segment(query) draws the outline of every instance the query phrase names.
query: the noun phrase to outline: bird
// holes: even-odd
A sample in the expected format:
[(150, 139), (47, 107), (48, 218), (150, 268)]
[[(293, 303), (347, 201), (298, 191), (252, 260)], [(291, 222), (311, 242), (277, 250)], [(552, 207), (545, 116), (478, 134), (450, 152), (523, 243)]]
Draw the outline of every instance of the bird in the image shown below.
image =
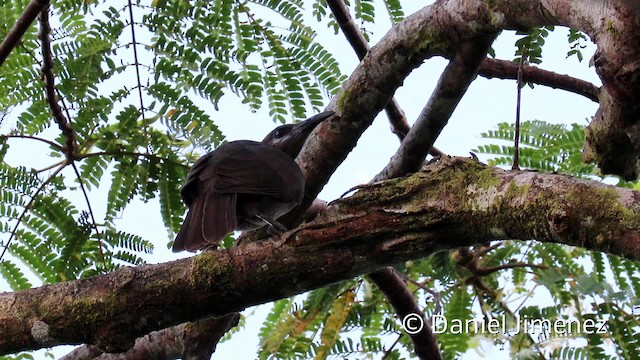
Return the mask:
[(189, 209), (184, 221), (173, 243), (172, 252), (188, 251), (193, 252), (206, 248), (214, 247), (229, 233), (235, 230), (243, 231), (252, 230), (268, 224), (270, 234), (277, 234), (288, 230), (276, 220), (302, 202), (305, 186), (305, 179), (299, 167), (294, 161), (313, 129), (322, 122), (335, 114), (331, 111), (325, 111), (296, 124), (287, 124), (279, 126), (272, 131), (260, 142), (245, 140), (227, 142), (199, 158), (190, 169), (185, 183), (180, 192), (181, 198)]

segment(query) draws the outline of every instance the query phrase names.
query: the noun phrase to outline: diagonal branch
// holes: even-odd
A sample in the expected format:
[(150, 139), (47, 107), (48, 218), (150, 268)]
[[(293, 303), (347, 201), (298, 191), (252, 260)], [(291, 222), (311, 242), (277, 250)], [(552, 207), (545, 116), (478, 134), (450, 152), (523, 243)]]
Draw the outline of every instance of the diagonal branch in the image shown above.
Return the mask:
[(65, 160), (36, 190), (31, 197), (28, 203), (24, 206), (23, 210), (18, 218), (16, 223), (13, 228), (9, 238), (0, 254), (0, 262), (9, 248), (11, 241), (15, 238), (17, 230), (27, 212), (30, 210), (40, 193), (59, 173), (63, 169), (69, 164)]
[[(369, 50), (369, 45), (364, 35), (354, 22), (346, 5), (343, 0), (327, 0), (327, 3), (331, 10), (337, 22), (346, 38), (356, 53), (359, 60), (363, 59)], [(404, 112), (395, 98), (391, 98), (385, 108), (386, 113), (391, 125), (392, 132), (402, 141), (408, 132), (410, 128)], [(440, 156), (444, 155), (441, 151), (436, 148), (432, 148), (430, 153), (434, 156)]]
[(18, 20), (0, 44), (0, 66), (1, 66), (18, 43), (24, 34), (42, 10), (49, 5), (49, 1), (45, 0), (30, 0), (27, 6)]
[[(368, 274), (371, 281), (375, 283), (394, 309), (401, 320), (411, 314), (415, 314), (426, 320), (425, 314), (419, 306), (398, 272), (391, 266)], [(331, 9), (338, 24), (360, 60), (364, 58), (369, 50), (368, 42), (353, 20), (347, 7), (343, 0), (327, 0), (327, 4)], [(416, 355), (421, 359), (443, 359), (437, 341), (429, 324), (425, 321), (425, 325), (418, 333), (408, 333), (413, 345)], [(393, 97), (387, 104), (385, 108), (393, 131), (402, 143), (410, 128), (404, 112)], [(433, 148), (432, 155), (437, 157), (444, 154), (438, 150)]]
[(49, 22), (49, 7), (47, 6), (40, 12), (40, 30), (38, 35), (41, 41), (42, 54), (43, 58), (42, 71), (44, 82), (46, 99), (52, 112), (54, 118), (65, 139), (65, 154), (69, 162), (73, 162), (73, 155), (76, 151), (76, 136), (73, 128), (64, 115), (61, 107), (57, 102), (57, 98), (55, 84), (55, 77), (53, 71), (53, 58), (51, 50), (51, 42), (49, 37), (51, 30)]
[[(98, 235), (98, 239), (102, 239), (102, 237), (96, 221), (87, 190), (85, 186), (84, 181), (81, 176), (77, 166), (75, 162), (70, 162), (78, 181), (86, 203), (93, 228)], [(104, 265), (106, 261), (105, 260), (103, 250), (103, 241), (98, 241), (98, 251), (100, 259)]]
[(497, 34), (494, 34), (471, 39), (459, 45), (455, 55), (443, 72), (431, 97), (413, 126), (388, 164), (379, 174), (374, 177), (373, 182), (384, 180), (404, 175), (418, 170), (422, 164), (428, 152), (446, 124), (448, 120), (471, 83), (476, 77), (478, 67), (485, 57)]

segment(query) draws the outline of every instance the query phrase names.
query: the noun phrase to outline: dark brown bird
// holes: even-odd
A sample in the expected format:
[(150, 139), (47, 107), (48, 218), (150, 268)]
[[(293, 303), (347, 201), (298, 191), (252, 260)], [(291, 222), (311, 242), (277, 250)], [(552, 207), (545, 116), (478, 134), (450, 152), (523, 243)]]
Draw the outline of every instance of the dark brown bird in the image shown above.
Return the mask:
[(175, 239), (172, 250), (176, 252), (184, 250), (193, 251), (215, 246), (229, 233), (235, 230), (250, 230), (269, 224), (271, 232), (283, 232), (287, 229), (276, 220), (302, 202), (304, 193), (305, 181), (301, 170), (294, 161), (312, 130), (320, 123), (331, 116), (334, 112), (323, 112), (297, 124), (290, 124), (279, 126), (271, 132), (260, 142), (245, 140), (229, 142), (221, 145), (213, 151), (199, 158), (190, 170), (185, 184), (181, 190), (181, 197), (190, 209)]

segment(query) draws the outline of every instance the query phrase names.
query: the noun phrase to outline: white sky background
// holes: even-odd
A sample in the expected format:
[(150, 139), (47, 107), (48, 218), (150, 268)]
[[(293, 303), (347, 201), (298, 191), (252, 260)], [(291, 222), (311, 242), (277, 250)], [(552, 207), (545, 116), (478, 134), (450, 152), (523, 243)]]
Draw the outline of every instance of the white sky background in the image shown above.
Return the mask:
[[(470, 150), (486, 142), (479, 137), (479, 133), (495, 128), (499, 122), (514, 122), (516, 91), (515, 81), (509, 80), (486, 79), (479, 77), (473, 83), (435, 144), (441, 150), (449, 155), (468, 156)], [(320, 195), (321, 199), (332, 200), (354, 185), (368, 181), (383, 168), (398, 146), (397, 137), (390, 131), (386, 115), (382, 112), (363, 136), (354, 150), (336, 172)], [(521, 117), (522, 121), (538, 119), (554, 123), (586, 123), (595, 112), (598, 105), (581, 96), (537, 85), (534, 89), (524, 87), (522, 97)], [(220, 101), (218, 113), (212, 106), (207, 110), (229, 140), (247, 139), (260, 140), (276, 125), (270, 120), (267, 107), (253, 114), (232, 94), (228, 94)], [(188, 253), (174, 254), (165, 247), (169, 239), (162, 222), (157, 200), (146, 204), (136, 201), (123, 212), (119, 221), (121, 229), (151, 240), (156, 248), (154, 254), (146, 259), (150, 263), (161, 263), (192, 255)], [(417, 117), (430, 95), (447, 61), (440, 58), (433, 58), (414, 71), (396, 93), (396, 98), (411, 123)], [(593, 45), (583, 50), (584, 60), (580, 63), (575, 56), (565, 60), (569, 48), (566, 36), (567, 29), (558, 29), (550, 35), (544, 48), (542, 68), (593, 82), (599, 86), (600, 82), (593, 67), (588, 67), (588, 62), (595, 49)], [(249, 318), (245, 328), (228, 342), (220, 344), (213, 358), (222, 359), (254, 359), (258, 346), (258, 331), (270, 307), (265, 305), (259, 307), (255, 316)], [(319, 32), (318, 40), (338, 59), (345, 74), (350, 74), (358, 63), (356, 56), (342, 34), (333, 35), (333, 30), (317, 24), (310, 15), (310, 25)], [(31, 148), (32, 143), (13, 141), (9, 154), (11, 162), (29, 164), (33, 161), (41, 162), (33, 157), (47, 156), (48, 151), (40, 146)], [(499, 59), (513, 60), (515, 50), (515, 35), (505, 32), (493, 46)], [(368, 30), (373, 31), (371, 44), (375, 44), (391, 26), (381, 4), (375, 26), (369, 25)], [(98, 221), (105, 210), (106, 191), (94, 192), (90, 195)], [(406, 15), (430, 2), (404, 1)], [(494, 359), (510, 359), (508, 350), (492, 350), (487, 355)], [(66, 354), (73, 347), (62, 347), (55, 350), (56, 357)], [(10, 291), (5, 282), (0, 281), (0, 291)], [(479, 355), (472, 351), (466, 358), (473, 359)], [(202, 106), (205, 102), (197, 101)]]

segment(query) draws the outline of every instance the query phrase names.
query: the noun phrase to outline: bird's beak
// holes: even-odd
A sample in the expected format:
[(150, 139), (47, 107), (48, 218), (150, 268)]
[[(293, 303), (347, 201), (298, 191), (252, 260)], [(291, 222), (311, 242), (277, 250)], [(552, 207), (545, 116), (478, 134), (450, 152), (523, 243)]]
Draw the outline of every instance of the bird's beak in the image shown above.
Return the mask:
[(335, 114), (333, 111), (326, 111), (315, 115), (299, 123), (297, 123), (293, 131), (296, 134), (290, 134), (294, 137), (300, 137), (306, 139), (309, 135), (315, 128), (318, 125), (325, 120), (331, 117)]
[(282, 125), (272, 131), (261, 142), (269, 144), (279, 149), (287, 154), (292, 158), (295, 158), (299, 153), (308, 137), (311, 133), (321, 122), (334, 116), (334, 112), (328, 111), (316, 115), (296, 124), (290, 124)]

